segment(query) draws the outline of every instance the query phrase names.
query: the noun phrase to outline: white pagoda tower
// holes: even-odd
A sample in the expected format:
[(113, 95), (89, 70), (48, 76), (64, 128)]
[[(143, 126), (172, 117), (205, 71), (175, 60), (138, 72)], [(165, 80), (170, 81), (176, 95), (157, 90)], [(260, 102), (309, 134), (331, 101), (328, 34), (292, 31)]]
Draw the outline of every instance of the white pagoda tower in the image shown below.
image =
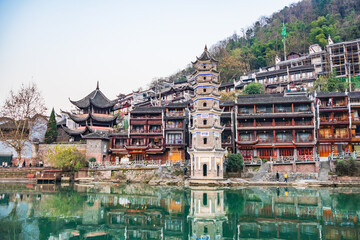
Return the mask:
[(202, 180), (219, 180), (223, 179), (223, 164), (224, 156), (226, 151), (221, 147), (221, 134), (224, 128), (220, 123), (220, 116), (222, 112), (219, 106), (219, 102), (220, 94), (217, 92), (220, 85), (219, 78), (219, 73), (217, 70), (218, 61), (213, 58), (205, 46), (204, 52), (202, 54), (193, 64), (196, 71), (193, 75), (194, 81), (193, 86), (194, 90), (193, 103), (193, 109), (191, 113), (191, 117), (193, 121), (190, 130), (192, 137), (192, 147), (189, 151), (191, 159), (191, 179)]

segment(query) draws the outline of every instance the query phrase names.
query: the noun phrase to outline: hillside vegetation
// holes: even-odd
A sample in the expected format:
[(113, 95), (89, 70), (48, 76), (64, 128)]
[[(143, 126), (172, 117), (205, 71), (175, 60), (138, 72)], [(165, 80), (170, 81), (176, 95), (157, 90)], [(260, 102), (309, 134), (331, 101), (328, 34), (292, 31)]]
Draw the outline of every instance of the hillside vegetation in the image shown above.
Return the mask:
[[(360, 38), (360, 0), (304, 0), (285, 8), (269, 17), (262, 17), (247, 29), (241, 29), (240, 31), (212, 46), (210, 50), (217, 59), (220, 60), (219, 69), (221, 72), (221, 80), (225, 82), (238, 78), (245, 72), (274, 64), (276, 54), (283, 57), (283, 43), (281, 33), (283, 22), (285, 23), (287, 35), (286, 40), (287, 53), (293, 52), (304, 53), (308, 53), (308, 47), (312, 44), (319, 44), (323, 47), (328, 44), (329, 34), (335, 43)], [(169, 77), (172, 81), (183, 78), (192, 69), (189, 67)]]

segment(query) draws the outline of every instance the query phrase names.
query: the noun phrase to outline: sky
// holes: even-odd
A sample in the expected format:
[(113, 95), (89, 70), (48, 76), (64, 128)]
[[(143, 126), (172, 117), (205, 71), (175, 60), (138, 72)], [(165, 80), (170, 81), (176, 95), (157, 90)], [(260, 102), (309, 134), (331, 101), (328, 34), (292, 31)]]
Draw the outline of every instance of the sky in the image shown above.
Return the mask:
[(0, 0), (0, 101), (1, 107), (10, 90), (18, 90), (21, 84), (36, 83), (44, 98), (46, 106), (50, 109), (54, 107), (56, 112), (69, 110), (73, 108), (69, 100), (79, 100), (95, 89), (98, 80), (100, 89), (109, 99), (115, 99), (119, 93), (128, 94), (140, 87), (145, 88), (155, 77), (166, 77), (185, 67), (203, 52), (205, 44), (209, 47), (241, 30), (250, 26), (262, 16), (268, 16), (299, 0), (215, 0), (134, 0), (130, 1), (116, 0)]

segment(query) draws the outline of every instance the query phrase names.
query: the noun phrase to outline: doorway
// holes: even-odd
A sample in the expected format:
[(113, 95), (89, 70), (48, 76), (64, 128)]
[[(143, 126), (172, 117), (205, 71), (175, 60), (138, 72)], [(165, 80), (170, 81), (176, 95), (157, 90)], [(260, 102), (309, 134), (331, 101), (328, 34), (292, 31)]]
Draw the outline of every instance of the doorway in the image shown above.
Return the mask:
[(203, 176), (207, 176), (207, 164), (204, 164), (203, 167)]

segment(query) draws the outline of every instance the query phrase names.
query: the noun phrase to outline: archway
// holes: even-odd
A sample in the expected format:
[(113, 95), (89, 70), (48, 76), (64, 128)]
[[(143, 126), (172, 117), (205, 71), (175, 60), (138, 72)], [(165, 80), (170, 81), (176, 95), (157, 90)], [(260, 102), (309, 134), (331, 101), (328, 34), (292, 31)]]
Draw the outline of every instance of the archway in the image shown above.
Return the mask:
[(217, 165), (217, 175), (219, 178), (220, 167), (221, 166)]
[(207, 176), (207, 164), (204, 164), (203, 167), (203, 176)]

